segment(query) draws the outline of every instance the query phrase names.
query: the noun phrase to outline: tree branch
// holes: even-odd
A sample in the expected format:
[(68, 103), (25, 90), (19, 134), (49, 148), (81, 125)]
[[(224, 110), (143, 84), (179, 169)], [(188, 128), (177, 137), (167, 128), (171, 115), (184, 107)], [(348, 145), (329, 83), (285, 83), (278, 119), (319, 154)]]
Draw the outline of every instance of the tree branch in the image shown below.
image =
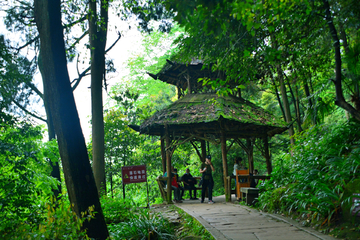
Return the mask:
[(13, 100), (14, 104), (17, 106), (27, 114), (28, 114), (33, 117), (46, 123), (47, 121), (47, 120), (40, 117), (29, 111), (19, 103), (15, 100)]
[(351, 105), (345, 100), (343, 93), (342, 87), (341, 62), (341, 58), (340, 43), (335, 25), (334, 25), (330, 10), (330, 6), (328, 0), (323, 0), (326, 16), (326, 20), (332, 37), (334, 42), (335, 56), (335, 75), (335, 85), (336, 97), (335, 104), (340, 107), (346, 110), (355, 118), (360, 121), (360, 112), (358, 111)]
[[(77, 68), (79, 76), (78, 78), (74, 79), (71, 83), (71, 84), (75, 83), (74, 84), (72, 87), (73, 92), (79, 84), (81, 80), (83, 77), (88, 75), (87, 73), (90, 71), (91, 67), (92, 66), (90, 66), (84, 70), (80, 75), (79, 73), (78, 66), (77, 64)], [(118, 37), (110, 47), (106, 50), (105, 49), (105, 53), (109, 52), (116, 44), (121, 38), (122, 36), (120, 32), (118, 32)]]

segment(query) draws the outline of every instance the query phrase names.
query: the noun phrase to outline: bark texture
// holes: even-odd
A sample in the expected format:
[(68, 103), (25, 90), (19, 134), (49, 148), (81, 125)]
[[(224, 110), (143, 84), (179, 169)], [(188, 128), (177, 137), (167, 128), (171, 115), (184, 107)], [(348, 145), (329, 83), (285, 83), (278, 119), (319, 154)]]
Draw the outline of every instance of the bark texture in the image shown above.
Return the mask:
[(335, 54), (335, 82), (334, 80), (336, 96), (335, 104), (349, 112), (353, 117), (359, 121), (360, 121), (360, 112), (356, 110), (353, 106), (346, 101), (343, 94), (342, 85), (342, 77), (341, 68), (342, 62), (341, 58), (340, 43), (337, 31), (333, 22), (333, 21), (328, 0), (323, 0), (324, 7), (326, 16), (325, 15), (326, 19), (332, 38), (333, 38)]
[(98, 18), (97, 9), (97, 1), (91, 0), (89, 3), (89, 31), (91, 55), (91, 89), (92, 123), (92, 133), (93, 155), (93, 168), (94, 176), (99, 195), (106, 194), (106, 179), (105, 170), (104, 147), (104, 130), (103, 107), (102, 85), (105, 74), (105, 51), (107, 30), (108, 14), (108, 0), (101, 1), (100, 12), (100, 18)]
[(84, 139), (74, 99), (72, 92), (66, 63), (65, 48), (63, 36), (63, 28), (61, 24), (61, 17), (60, 0), (35, 0), (35, 18), (40, 37), (40, 53), (44, 64), (43, 69), (44, 77), (44, 89), (48, 93), (46, 100), (49, 107), (57, 137), (62, 164), (67, 188), (70, 200), (77, 215), (80, 216), (81, 212), (85, 212), (90, 206), (94, 206), (95, 218), (84, 222), (83, 228), (87, 228), (89, 237), (96, 239), (106, 239), (109, 235), (100, 204), (99, 198), (90, 164)]

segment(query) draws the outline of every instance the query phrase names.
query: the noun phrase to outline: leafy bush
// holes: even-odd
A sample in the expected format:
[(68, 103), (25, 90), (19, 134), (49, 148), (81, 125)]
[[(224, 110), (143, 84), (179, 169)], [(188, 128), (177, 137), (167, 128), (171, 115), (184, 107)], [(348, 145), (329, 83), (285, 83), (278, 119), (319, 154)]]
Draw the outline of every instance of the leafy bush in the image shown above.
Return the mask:
[(336, 123), (329, 125), (318, 125), (304, 132), (296, 137), (296, 146), (292, 148), (293, 156), (285, 154), (281, 162), (277, 164), (273, 171), (271, 180), (261, 184), (260, 207), (267, 210), (301, 214), (309, 219), (323, 219), (323, 224), (326, 222), (330, 224), (330, 220), (340, 216), (341, 208), (342, 204), (349, 200), (344, 198), (344, 188), (348, 182), (359, 177), (360, 157), (360, 124), (354, 122)]
[(77, 217), (75, 213), (71, 209), (69, 201), (64, 198), (55, 202), (51, 201), (47, 202), (42, 212), (37, 212), (40, 221), (36, 223), (27, 221), (17, 224), (13, 231), (3, 233), (2, 236), (5, 239), (89, 239), (84, 231), (80, 230), (84, 221), (90, 220), (94, 215), (92, 207), (87, 212), (82, 214), (81, 218)]
[[(49, 143), (45, 144), (41, 143), (42, 133), (40, 127), (33, 127), (26, 123), (19, 123), (15, 126), (6, 125), (0, 126), (0, 166), (0, 219), (2, 220), (0, 226), (0, 233), (12, 232), (16, 226), (25, 222), (32, 223), (38, 223), (42, 220), (38, 213), (41, 209), (41, 204), (39, 199), (44, 199), (40, 196), (50, 196), (52, 193), (52, 188), (56, 187), (57, 181), (50, 176), (50, 165), (44, 154), (49, 152), (49, 148), (43, 147), (46, 145), (50, 146), (55, 143)], [(47, 150), (42, 151), (42, 147)], [(55, 161), (58, 159), (51, 159)]]
[(92, 217), (92, 210), (85, 214), (80, 219), (71, 210), (70, 203), (65, 197), (55, 203), (51, 201), (53, 192), (52, 189), (57, 187), (58, 181), (50, 176), (51, 169), (49, 161), (58, 161), (59, 155), (56, 141), (42, 143), (42, 132), (40, 127), (34, 127), (27, 123), (17, 123), (17, 125), (6, 125), (0, 126), (0, 162), (1, 166), (0, 171), (0, 217), (2, 221), (0, 223), (0, 233), (1, 239), (87, 239), (86, 233), (79, 230), (83, 222)]
[(129, 221), (116, 224), (110, 224), (108, 227), (110, 234), (111, 238), (116, 239), (176, 239), (172, 233), (173, 231), (173, 227), (169, 221), (157, 213), (152, 213), (147, 209), (143, 209), (137, 214), (133, 214)]
[(101, 203), (103, 212), (105, 217), (105, 220), (107, 224), (113, 223), (117, 223), (126, 221), (130, 220), (131, 217), (134, 213), (136, 211), (137, 205), (134, 201), (126, 199), (122, 199), (118, 196), (114, 198), (103, 196), (101, 199)]

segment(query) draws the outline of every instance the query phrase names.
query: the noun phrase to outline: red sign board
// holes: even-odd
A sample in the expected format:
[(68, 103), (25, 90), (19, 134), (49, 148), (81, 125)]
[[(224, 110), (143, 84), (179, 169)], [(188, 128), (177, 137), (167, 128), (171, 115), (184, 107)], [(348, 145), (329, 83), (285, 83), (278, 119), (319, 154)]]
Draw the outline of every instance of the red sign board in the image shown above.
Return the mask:
[(147, 181), (146, 166), (147, 165), (138, 165), (136, 166), (130, 166), (122, 167), (122, 174), (123, 184), (129, 184), (134, 183), (145, 182)]

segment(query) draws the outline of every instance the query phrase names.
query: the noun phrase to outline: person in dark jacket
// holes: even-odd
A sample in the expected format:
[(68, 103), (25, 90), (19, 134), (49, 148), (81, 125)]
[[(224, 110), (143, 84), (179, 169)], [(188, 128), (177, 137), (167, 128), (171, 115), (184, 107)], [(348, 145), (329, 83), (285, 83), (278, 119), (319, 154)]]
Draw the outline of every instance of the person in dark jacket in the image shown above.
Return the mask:
[[(195, 178), (191, 175), (189, 168), (188, 169), (187, 167), (186, 172), (182, 177), (182, 181), (184, 184), (184, 189), (189, 190), (190, 196), (190, 200), (194, 200), (199, 199), (196, 196), (196, 192), (197, 190), (195, 186), (195, 185), (197, 182)], [(192, 189), (194, 192), (194, 197), (192, 197)]]
[(212, 172), (215, 171), (215, 170), (211, 161), (211, 156), (209, 155), (207, 156), (206, 157), (205, 162), (201, 164), (200, 173), (204, 174), (203, 175), (202, 192), (201, 203), (205, 202), (204, 201), (206, 188), (208, 188), (208, 197), (209, 201), (208, 202), (209, 204), (213, 204), (214, 203), (212, 199), (212, 194), (214, 183), (212, 175)]

